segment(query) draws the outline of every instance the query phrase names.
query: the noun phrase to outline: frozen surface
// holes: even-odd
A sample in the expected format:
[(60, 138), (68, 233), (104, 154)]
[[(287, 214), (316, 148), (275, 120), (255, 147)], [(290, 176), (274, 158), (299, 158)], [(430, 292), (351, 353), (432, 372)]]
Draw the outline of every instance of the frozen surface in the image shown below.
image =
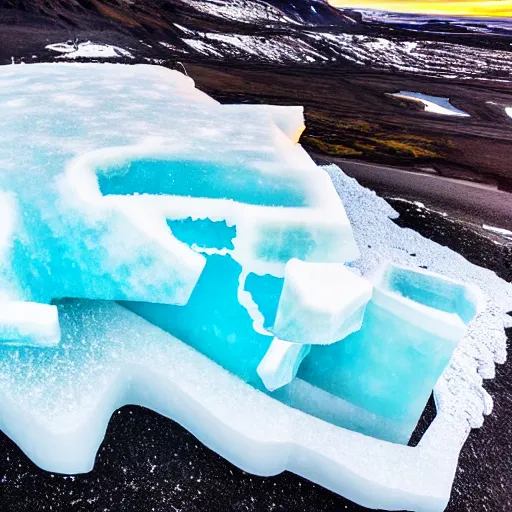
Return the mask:
[[(0, 104), (3, 114), (0, 120), (0, 190), (6, 199), (1, 206), (5, 221), (0, 232), (0, 300), (48, 304), (55, 298), (68, 297), (117, 300), (135, 300), (182, 305), (187, 303), (206, 263), (206, 257), (186, 244), (192, 233), (201, 231), (206, 239), (194, 240), (205, 249), (218, 248), (215, 238), (229, 234), (229, 254), (247, 272), (283, 274), (285, 261), (294, 256), (310, 261), (347, 261), (357, 257), (358, 251), (342, 204), (327, 176), (295, 142), (304, 126), (301, 108), (237, 106), (222, 106), (195, 88), (192, 80), (179, 73), (149, 66), (84, 65), (40, 65), (0, 68)], [(36, 336), (33, 329), (9, 324), (2, 331), (5, 342), (48, 344), (48, 336)]]
[[(295, 142), (303, 124), (300, 109), (222, 106), (195, 89), (190, 79), (152, 66), (132, 66), (62, 64), (0, 67), (0, 168), (0, 298), (5, 309), (0, 332), (11, 332), (0, 349), (0, 426), (41, 468), (70, 474), (90, 470), (112, 412), (126, 403), (140, 404), (177, 420), (213, 449), (247, 471), (268, 476), (288, 469), (371, 508), (441, 512), (448, 500), (460, 450), (471, 428), (480, 426), (493, 403), (482, 387), (482, 378), (494, 377), (494, 364), (505, 360), (504, 312), (512, 309), (512, 288), (490, 272), (470, 264), (455, 253), (393, 223), (389, 205), (345, 176), (337, 167), (318, 168)], [(332, 345), (311, 345), (277, 340), (273, 334), (288, 261), (297, 258), (310, 264), (349, 264), (353, 271), (373, 280), (376, 292), (369, 304), (361, 330)], [(425, 330), (427, 385), (408, 394), (400, 390), (395, 402), (382, 405), (399, 383), (407, 383), (421, 358), (412, 354), (412, 344), (395, 337), (405, 327), (416, 343)], [(353, 355), (362, 375), (390, 388), (367, 394), (368, 383), (328, 381), (347, 366), (332, 355), (360, 336), (366, 341)], [(404, 443), (434, 384), (437, 416), (416, 448), (386, 441), (390, 439)], [(373, 348), (389, 359), (386, 369), (372, 363), (364, 370), (364, 351)], [(386, 314), (394, 341), (367, 332), (383, 326), (377, 315)], [(51, 338), (59, 327), (61, 343), (41, 350), (43, 331)], [(279, 370), (266, 375), (258, 368), (266, 356)], [(447, 279), (407, 268), (421, 265)], [(474, 283), (484, 291), (485, 302), (469, 286), (460, 283)], [(19, 324), (9, 325), (21, 307)], [(292, 377), (304, 356), (297, 378)], [(19, 342), (38, 346), (10, 346)]]
[(424, 111), (448, 116), (465, 117), (471, 117), (468, 113), (456, 108), (451, 105), (449, 98), (439, 97), (414, 92), (404, 91), (400, 91), (399, 93), (395, 93), (390, 95), (399, 98), (408, 99), (413, 101), (417, 101), (421, 103), (426, 107)]

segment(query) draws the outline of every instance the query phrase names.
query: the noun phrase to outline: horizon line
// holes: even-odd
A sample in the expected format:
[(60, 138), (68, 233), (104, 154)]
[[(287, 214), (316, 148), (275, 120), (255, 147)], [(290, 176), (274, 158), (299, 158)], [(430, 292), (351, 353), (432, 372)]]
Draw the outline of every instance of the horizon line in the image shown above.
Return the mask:
[(478, 0), (433, 0), (429, 1), (421, 0), (404, 1), (400, 0), (326, 0), (329, 4), (335, 7), (342, 8), (374, 9), (383, 11), (415, 14), (438, 15), (446, 15), (472, 17), (512, 18), (512, 0), (488, 0), (484, 1)]

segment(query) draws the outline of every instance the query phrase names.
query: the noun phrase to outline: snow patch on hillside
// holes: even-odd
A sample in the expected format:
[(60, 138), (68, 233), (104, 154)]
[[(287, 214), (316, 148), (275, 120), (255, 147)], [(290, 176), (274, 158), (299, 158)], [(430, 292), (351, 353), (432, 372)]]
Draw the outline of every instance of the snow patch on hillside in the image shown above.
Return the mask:
[(63, 54), (56, 58), (72, 59), (81, 58), (101, 58), (105, 59), (116, 58), (134, 58), (132, 54), (127, 50), (107, 44), (88, 42), (78, 43), (76, 46), (71, 43), (61, 43), (49, 44), (44, 48)]
[(297, 23), (297, 22), (288, 17), (281, 11), (275, 7), (264, 2), (248, 2), (245, 0), (186, 0), (186, 2), (200, 12), (214, 16), (221, 17), (233, 21), (237, 21), (245, 23), (264, 22), (274, 22)]

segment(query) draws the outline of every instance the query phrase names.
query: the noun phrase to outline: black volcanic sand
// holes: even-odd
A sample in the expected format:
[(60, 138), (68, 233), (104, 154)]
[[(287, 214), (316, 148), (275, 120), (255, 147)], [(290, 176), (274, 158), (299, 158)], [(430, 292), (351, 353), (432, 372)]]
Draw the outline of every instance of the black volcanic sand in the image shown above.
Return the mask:
[[(93, 471), (87, 475), (65, 476), (47, 473), (34, 466), (12, 441), (0, 433), (0, 511), (5, 512), (39, 511), (142, 512), (266, 511), (275, 510), (309, 512), (328, 511), (362, 511), (366, 509), (290, 473), (268, 478), (257, 477), (241, 471), (204, 446), (178, 424), (141, 407), (124, 407), (113, 415)], [(510, 485), (512, 466), (512, 361), (497, 367), (496, 379), (486, 382), (486, 388), (494, 398), (494, 409), (482, 428), (473, 431), (463, 448), (448, 512), (507, 512), (512, 510), (512, 496)], [(413, 206), (397, 201), (390, 201), (401, 214), (398, 224), (418, 230), (426, 237), (453, 248), (475, 263), (491, 268), (505, 279), (512, 280), (512, 271), (505, 261), (511, 247), (499, 245), (434, 212), (423, 211), (420, 216)], [(413, 438), (414, 445), (433, 417), (434, 409), (431, 401)]]

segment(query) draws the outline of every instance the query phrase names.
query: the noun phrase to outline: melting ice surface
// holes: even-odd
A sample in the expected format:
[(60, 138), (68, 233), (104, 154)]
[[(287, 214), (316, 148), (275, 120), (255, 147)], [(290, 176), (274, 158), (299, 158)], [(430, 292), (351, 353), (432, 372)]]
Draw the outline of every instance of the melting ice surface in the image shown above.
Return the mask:
[(450, 102), (449, 98), (433, 96), (409, 91), (402, 91), (390, 95), (399, 98), (407, 99), (420, 102), (425, 106), (425, 111), (442, 115), (462, 117), (471, 117), (468, 113), (454, 107)]
[[(454, 253), (390, 222), (391, 207), (334, 168), (318, 168), (296, 142), (303, 127), (302, 109), (264, 106), (222, 106), (193, 87), (191, 79), (158, 67), (62, 64), (0, 67), (0, 299), (0, 426), (41, 468), (72, 474), (90, 470), (112, 411), (127, 403), (141, 404), (179, 421), (212, 448), (245, 470), (264, 475), (290, 470), (370, 507), (438, 512), (447, 504), (461, 446), (471, 427), (479, 426), (492, 403), (482, 387), (482, 377), (493, 377), (494, 361), (504, 361), (503, 312), (512, 309), (511, 288), (489, 271), (473, 266)], [(438, 415), (416, 448), (405, 445), (434, 386)], [(421, 265), (444, 276), (412, 268)]]

